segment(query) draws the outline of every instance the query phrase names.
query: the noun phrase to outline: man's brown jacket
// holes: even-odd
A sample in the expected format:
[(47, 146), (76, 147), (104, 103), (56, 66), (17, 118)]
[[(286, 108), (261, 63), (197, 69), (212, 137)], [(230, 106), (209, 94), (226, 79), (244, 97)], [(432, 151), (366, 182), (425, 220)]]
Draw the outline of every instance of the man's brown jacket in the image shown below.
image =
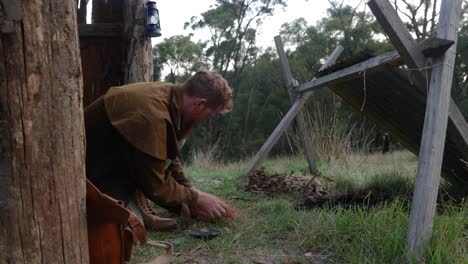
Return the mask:
[[(191, 207), (197, 198), (197, 192), (191, 188), (191, 183), (184, 175), (177, 159), (179, 152), (178, 140), (180, 139), (181, 108), (183, 99), (182, 86), (164, 83), (137, 83), (118, 87), (113, 87), (102, 97), (98, 99), (85, 109), (86, 147), (86, 155), (87, 176), (100, 190), (119, 200), (128, 201), (135, 190), (140, 190), (151, 200), (160, 205), (169, 209), (178, 210), (183, 203)], [(165, 164), (168, 159), (175, 160), (173, 167), (174, 173), (165, 173)]]

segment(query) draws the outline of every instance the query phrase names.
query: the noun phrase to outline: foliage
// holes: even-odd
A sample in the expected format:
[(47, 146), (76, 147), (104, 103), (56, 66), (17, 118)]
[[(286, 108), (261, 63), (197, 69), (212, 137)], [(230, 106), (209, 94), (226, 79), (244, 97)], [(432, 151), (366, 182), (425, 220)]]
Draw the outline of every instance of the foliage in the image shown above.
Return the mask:
[[(154, 52), (155, 65), (165, 65), (172, 72), (165, 80), (182, 82), (200, 65), (216, 69), (225, 77), (234, 89), (234, 111), (225, 115), (209, 120), (207, 124), (196, 129), (190, 138), (185, 154), (194, 146), (203, 146), (207, 147), (221, 143), (216, 156), (219, 160), (230, 160), (248, 157), (257, 151), (274, 129), (291, 105), (275, 49), (269, 48), (262, 50), (255, 45), (257, 28), (262, 24), (263, 19), (286, 5), (286, 0), (252, 0), (248, 1), (234, 0), (218, 0), (210, 9), (185, 24), (194, 31), (206, 28), (211, 32), (210, 39), (203, 43), (193, 43), (189, 37), (178, 36), (159, 45)], [(294, 78), (303, 83), (311, 80), (326, 58), (339, 43), (346, 48), (339, 59), (346, 59), (354, 56), (362, 50), (371, 50), (376, 55), (393, 49), (373, 16), (368, 9), (348, 6), (343, 1), (329, 0), (330, 6), (325, 16), (314, 25), (309, 25), (303, 17), (284, 24), (280, 31)], [(320, 151), (320, 159), (333, 159), (332, 148), (350, 148), (357, 151), (364, 151), (378, 129), (329, 90), (323, 89), (313, 93), (306, 105), (311, 132), (314, 148)], [(419, 40), (432, 36), (434, 31), (433, 24), (437, 22), (433, 9), (439, 1), (393, 0), (393, 4), (397, 3), (399, 15), (407, 21), (407, 26)], [(465, 0), (463, 20), (460, 27), (455, 72), (455, 80), (452, 91), (452, 96), (466, 117), (468, 117), (468, 78), (467, 74), (468, 48), (468, 28), (467, 5)], [(282, 137), (272, 151), (272, 155), (292, 152), (289, 143), (293, 140)], [(191, 51), (196, 55), (191, 57), (184, 51)], [(327, 142), (329, 149), (321, 148)], [(323, 123), (328, 120), (333, 122)]]
[(415, 1), (403, 0), (394, 0), (394, 6), (398, 14), (407, 20), (406, 25), (409, 31), (415, 34), (417, 40), (421, 40), (426, 39), (435, 35), (436, 26), (437, 20), (437, 10), (438, 0), (419, 0)]
[(454, 73), (454, 84), (452, 88), (452, 96), (458, 104), (459, 107), (467, 120), (468, 118), (468, 1), (465, 1), (464, 9), (464, 15), (463, 19), (460, 24), (460, 29), (458, 37), (457, 50), (455, 66)]
[[(163, 65), (170, 70), (170, 74), (166, 77), (166, 81), (175, 82), (183, 82), (183, 81), (205, 65), (203, 61), (203, 44), (199, 43), (194, 43), (189, 36), (176, 35), (166, 39), (161, 43), (156, 45), (153, 51), (153, 59), (156, 71), (160, 71)], [(159, 74), (154, 76), (161, 76)]]
[(211, 9), (201, 14), (201, 18), (192, 17), (190, 22), (186, 23), (185, 27), (189, 26), (193, 29), (208, 28), (211, 33), (210, 43), (206, 51), (206, 56), (211, 58), (211, 62), (214, 69), (218, 70), (221, 74), (226, 75), (231, 69), (234, 76), (242, 71), (244, 67), (255, 59), (258, 49), (255, 45), (257, 29), (262, 22), (262, 19), (273, 14), (276, 7), (281, 6), (286, 6), (286, 2), (282, 0), (217, 0), (215, 6)]

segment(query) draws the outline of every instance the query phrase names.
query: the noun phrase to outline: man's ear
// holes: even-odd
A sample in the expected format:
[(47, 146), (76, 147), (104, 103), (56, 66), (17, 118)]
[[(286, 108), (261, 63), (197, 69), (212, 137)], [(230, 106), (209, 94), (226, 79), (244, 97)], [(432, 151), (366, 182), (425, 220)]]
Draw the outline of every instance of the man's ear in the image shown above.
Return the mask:
[(202, 106), (203, 104), (206, 108), (207, 100), (208, 99), (202, 98), (197, 98), (197, 105)]

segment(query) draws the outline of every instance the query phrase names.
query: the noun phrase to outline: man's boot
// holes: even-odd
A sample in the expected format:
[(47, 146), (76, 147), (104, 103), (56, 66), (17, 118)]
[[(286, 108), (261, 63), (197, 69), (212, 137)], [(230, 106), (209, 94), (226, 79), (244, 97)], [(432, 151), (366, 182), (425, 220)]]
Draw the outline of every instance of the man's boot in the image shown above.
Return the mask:
[(147, 198), (141, 192), (137, 191), (134, 196), (135, 198), (135, 202), (140, 209), (143, 218), (144, 224), (147, 229), (162, 230), (172, 230), (177, 228), (177, 224), (175, 220), (170, 218), (165, 218), (157, 216), (156, 213), (151, 206)]

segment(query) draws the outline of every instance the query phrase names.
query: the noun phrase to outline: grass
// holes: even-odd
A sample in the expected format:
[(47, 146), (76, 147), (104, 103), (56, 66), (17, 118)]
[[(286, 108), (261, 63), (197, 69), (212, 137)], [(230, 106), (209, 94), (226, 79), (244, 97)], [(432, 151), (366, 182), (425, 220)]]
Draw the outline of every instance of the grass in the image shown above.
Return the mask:
[[(357, 208), (349, 209), (329, 207), (307, 211), (294, 211), (293, 202), (296, 196), (292, 194), (271, 198), (249, 193), (239, 189), (239, 178), (248, 163), (244, 162), (223, 165), (207, 161), (196, 163), (186, 169), (188, 175), (193, 179), (194, 185), (203, 190), (216, 194), (235, 206), (241, 212), (241, 220), (234, 222), (194, 223), (188, 230), (173, 232), (153, 232), (149, 235), (156, 240), (174, 241), (175, 255), (173, 263), (291, 263), (295, 261), (299, 263), (403, 263), (407, 252), (406, 243), (406, 236), (408, 225), (408, 196), (411, 192), (413, 179), (416, 169), (416, 158), (409, 153), (400, 151), (385, 155), (351, 155), (347, 161), (331, 161), (318, 166), (324, 176), (331, 177), (334, 181), (328, 183), (331, 192), (341, 194), (364, 190), (371, 190), (374, 196), (380, 193), (396, 193), (394, 201), (382, 203), (371, 208)], [(457, 205), (445, 204), (435, 217), (433, 235), (425, 256), (424, 263), (468, 263), (467, 249), (468, 245), (468, 208), (467, 204)], [(304, 159), (287, 157), (268, 160), (262, 164), (269, 171), (300, 173), (308, 168)], [(222, 234), (216, 239), (205, 241), (190, 237), (190, 231), (201, 227), (213, 227), (221, 230)], [(131, 263), (140, 263), (146, 261), (161, 252), (144, 246), (136, 246)], [(198, 246), (202, 246), (200, 252), (189, 257), (188, 253)]]

